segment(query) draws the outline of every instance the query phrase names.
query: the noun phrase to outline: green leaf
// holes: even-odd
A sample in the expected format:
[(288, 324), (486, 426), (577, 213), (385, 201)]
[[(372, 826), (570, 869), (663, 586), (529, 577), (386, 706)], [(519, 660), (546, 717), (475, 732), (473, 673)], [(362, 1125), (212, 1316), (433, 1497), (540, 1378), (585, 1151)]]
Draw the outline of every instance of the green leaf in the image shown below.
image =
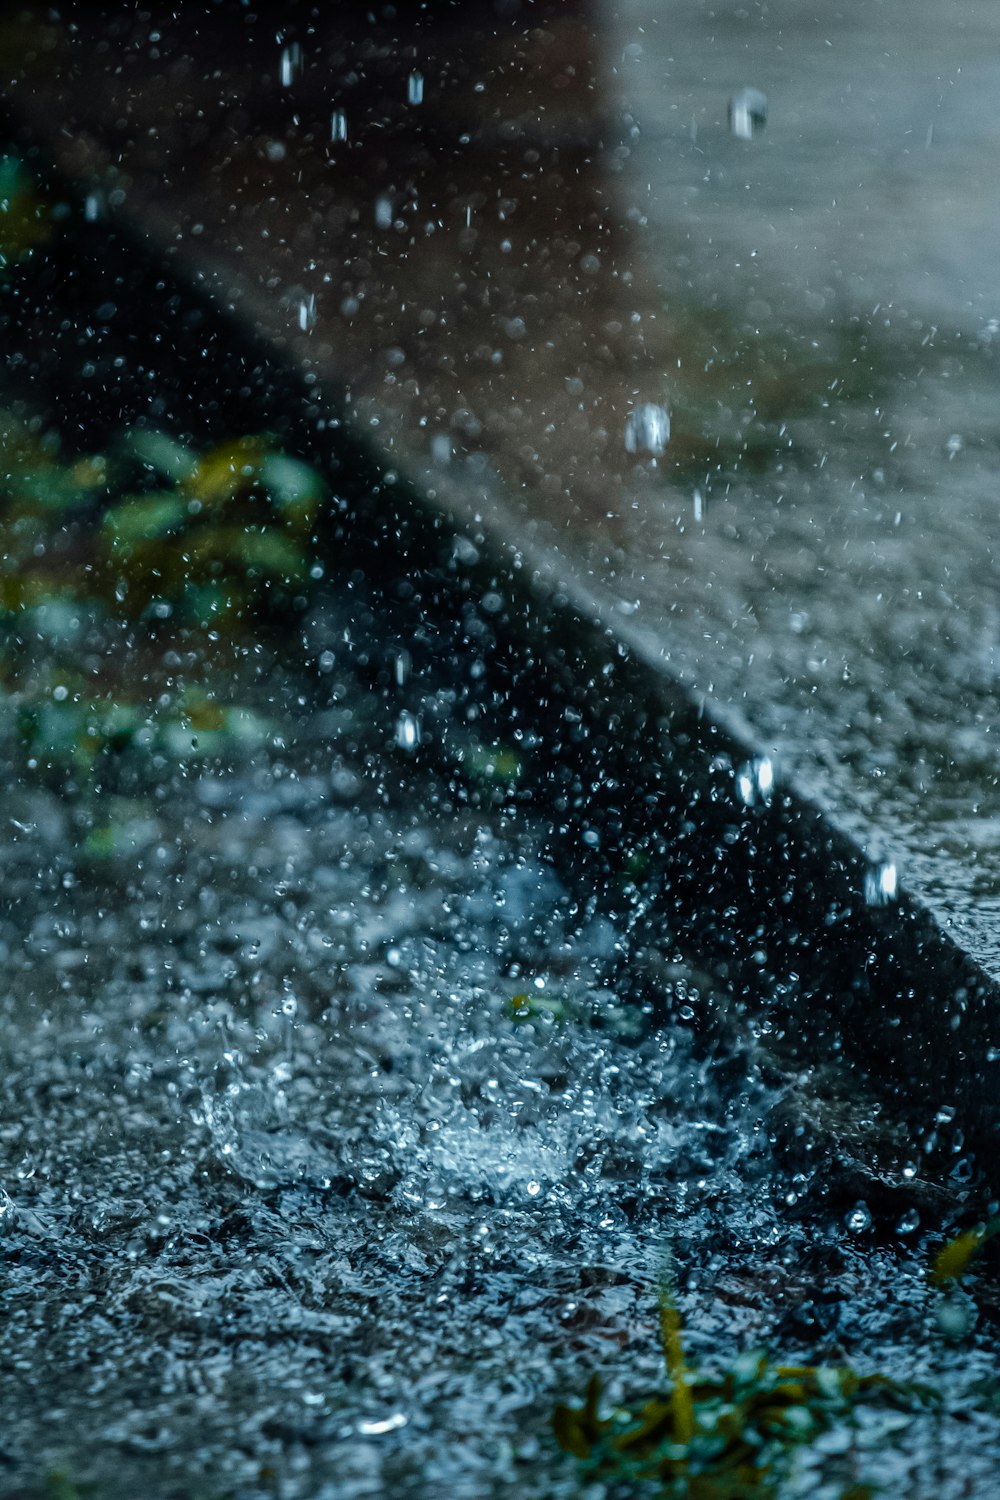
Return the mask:
[(981, 1224), (956, 1236), (939, 1251), (932, 1266), (931, 1279), (935, 1285), (941, 1286), (952, 1280), (958, 1280), (965, 1274), (972, 1260), (986, 1242), (1000, 1232), (1000, 1216), (986, 1223)]
[(194, 474), (198, 464), (197, 456), (188, 448), (167, 434), (155, 429), (139, 427), (131, 429), (124, 439), (124, 447), (133, 457), (165, 478), (175, 483), (180, 483)]
[(113, 545), (126, 547), (135, 542), (165, 536), (182, 528), (188, 518), (186, 502), (179, 496), (171, 494), (155, 494), (147, 496), (125, 498), (107, 512), (103, 522), (105, 529), (111, 533)]

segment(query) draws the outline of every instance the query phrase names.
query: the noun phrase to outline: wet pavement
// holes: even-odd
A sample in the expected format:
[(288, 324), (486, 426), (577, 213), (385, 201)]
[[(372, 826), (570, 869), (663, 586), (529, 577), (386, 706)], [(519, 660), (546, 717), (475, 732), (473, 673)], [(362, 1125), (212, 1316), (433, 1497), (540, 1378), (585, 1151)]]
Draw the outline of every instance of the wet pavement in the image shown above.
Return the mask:
[[(623, 872), (566, 858), (553, 829), (588, 835), (584, 751), (545, 774), (492, 677), (512, 622), (497, 591), (471, 594), (451, 636), (420, 619), (426, 575), (377, 584), (334, 537), (328, 584), (291, 636), (205, 657), (197, 668), (259, 728), (245, 743), (186, 745), (178, 764), (127, 756), (103, 785), (29, 764), (12, 722), (0, 737), (9, 795), (2, 837), (2, 1278), (0, 1491), (13, 1496), (296, 1497), (580, 1495), (580, 1471), (552, 1440), (550, 1412), (600, 1369), (612, 1396), (630, 1399), (662, 1380), (656, 1289), (670, 1270), (692, 1364), (716, 1365), (749, 1346), (930, 1381), (945, 1398), (941, 1413), (867, 1413), (804, 1453), (783, 1495), (838, 1500), (862, 1481), (923, 1500), (989, 1495), (997, 1467), (996, 1288), (988, 1269), (953, 1306), (950, 1343), (926, 1269), (974, 1174), (949, 1101), (909, 1134), (842, 1063), (839, 1040), (799, 1076), (775, 1064), (772, 1017), (703, 966), (644, 878), (655, 835)], [(277, 27), (236, 18), (23, 17), (0, 34), (15, 102), (82, 186), (85, 222), (129, 215), (177, 265), (306, 367), (321, 412), (351, 417), (382, 461), (476, 523), (443, 546), (458, 588), (490, 529), (518, 542), (521, 563), (598, 600), (620, 633), (739, 723), (997, 969), (992, 915), (998, 888), (992, 395), (988, 202), (955, 196), (994, 128), (983, 66), (965, 91), (964, 47), (983, 56), (994, 22), (975, 6), (909, 9), (894, 4), (827, 15), (787, 6), (721, 18), (692, 5), (663, 22), (654, 6), (505, 9), (497, 21), (354, 19), (346, 31), (284, 11)], [(73, 356), (115, 409), (115, 379), (149, 380), (151, 416), (170, 425), (172, 357), (157, 371), (134, 323), (114, 335), (143, 351), (115, 377), (109, 337), (50, 306), (34, 372)], [(720, 811), (722, 869), (767, 800), (755, 783), (739, 816)], [(567, 744), (587, 733), (573, 692), (549, 707)], [(213, 420), (231, 437), (240, 388), (222, 375)], [(859, 987), (846, 1009), (863, 1042), (876, 1035)], [(150, 701), (175, 688), (164, 657), (148, 670)], [(388, 480), (369, 503), (397, 513)], [(116, 635), (102, 659), (129, 669)], [(216, 330), (202, 362), (222, 371)]]
[[(446, 506), (483, 515), (504, 537), (602, 599), (623, 635), (745, 724), (787, 774), (900, 875), (994, 972), (1000, 856), (995, 697), (995, 211), (980, 185), (994, 150), (994, 14), (984, 5), (772, 6), (718, 14), (698, 4), (671, 11), (635, 4), (464, 10), (417, 20), (381, 13), (320, 22), (290, 12), (276, 28), (229, 16), (150, 23), (122, 15), (59, 26), (38, 9), (4, 33), (14, 102), (65, 166), (92, 187), (92, 213), (124, 214), (310, 372), (317, 390), (369, 434), (379, 453)], [(748, 86), (766, 94), (766, 123), (734, 128), (728, 103)]]
[[(788, 1118), (789, 1089), (769, 1072), (750, 1035), (712, 1022), (712, 980), (678, 957), (667, 985), (672, 1025), (621, 999), (613, 977), (631, 936), (565, 885), (545, 853), (550, 827), (501, 787), (434, 775), (394, 731), (396, 692), (366, 693), (342, 640), (357, 603), (325, 601), (307, 624), (306, 677), (265, 653), (227, 666), (270, 733), (256, 747), (194, 748), (173, 773), (140, 756), (120, 787), (55, 789), (23, 773), (3, 835), (5, 976), (0, 1031), (4, 1157), (0, 1487), (9, 1496), (285, 1497), (581, 1495), (581, 1476), (551, 1437), (550, 1412), (599, 1369), (620, 1398), (661, 1381), (655, 1298), (665, 1267), (675, 1279), (691, 1364), (717, 1365), (742, 1348), (768, 1344), (786, 1358), (843, 1360), (934, 1384), (944, 1412), (869, 1411), (803, 1454), (783, 1495), (837, 1500), (854, 1478), (928, 1500), (989, 1493), (1000, 1439), (997, 1417), (972, 1387), (995, 1378), (995, 1292), (980, 1284), (981, 1327), (949, 1345), (925, 1273), (941, 1204), (919, 1198), (919, 1150), (907, 1189), (869, 1207), (842, 1162)], [(961, 1142), (941, 1126), (956, 1199), (962, 1190)], [(637, 1493), (598, 1485), (587, 1495)]]

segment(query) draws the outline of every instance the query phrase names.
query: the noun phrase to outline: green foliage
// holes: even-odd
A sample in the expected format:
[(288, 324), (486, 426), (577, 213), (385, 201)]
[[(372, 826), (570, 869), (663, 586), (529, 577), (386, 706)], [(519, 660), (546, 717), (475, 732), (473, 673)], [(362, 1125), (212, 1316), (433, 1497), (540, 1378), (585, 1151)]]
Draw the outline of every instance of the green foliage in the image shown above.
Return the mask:
[(9, 412), (0, 414), (0, 442), (5, 460), (0, 482), (0, 556), (4, 562), (0, 608), (10, 614), (57, 597), (97, 600), (114, 615), (203, 625), (258, 616), (310, 591), (313, 535), (327, 493), (314, 470), (274, 448), (264, 437), (246, 437), (224, 443), (199, 456), (166, 434), (143, 429), (129, 434), (114, 452), (72, 460), (63, 457), (55, 437)]
[[(199, 455), (163, 432), (135, 429), (108, 453), (75, 458), (65, 456), (55, 435), (12, 411), (0, 412), (0, 695), (31, 768), (91, 771), (103, 756), (144, 751), (177, 761), (236, 740), (261, 740), (272, 727), (248, 710), (216, 703), (209, 693), (175, 689), (165, 694), (162, 669), (139, 670), (142, 650), (165, 629), (204, 662), (221, 627), (230, 638), (302, 600), (313, 586), (312, 547), (327, 491), (316, 472), (258, 435), (229, 441)], [(118, 644), (122, 624), (142, 626), (125, 652)]]
[(0, 158), (0, 274), (9, 266), (27, 259), (36, 248), (49, 242), (53, 233), (52, 209), (39, 194), (31, 178), (17, 157), (3, 154)]
[[(605, 1480), (658, 1481), (663, 1496), (684, 1496), (686, 1500), (771, 1500), (795, 1448), (812, 1441), (837, 1424), (851, 1425), (858, 1405), (868, 1402), (911, 1413), (934, 1403), (933, 1393), (921, 1387), (904, 1386), (882, 1375), (860, 1376), (847, 1367), (774, 1366), (762, 1352), (741, 1355), (729, 1369), (717, 1374), (695, 1374), (681, 1387), (676, 1384), (636, 1406), (620, 1407), (603, 1417), (600, 1410), (601, 1385), (597, 1376), (591, 1376), (583, 1406), (557, 1405), (552, 1424), (560, 1446), (586, 1463), (587, 1471)], [(683, 1401), (677, 1401), (678, 1388), (687, 1390)]]
[(525, 992), (516, 994), (506, 1003), (505, 1010), (509, 1019), (516, 1021), (524, 1021), (544, 1019), (559, 1021), (566, 1019), (568, 1014), (566, 1004), (561, 1000)]
[(964, 1276), (974, 1258), (988, 1241), (1000, 1232), (1000, 1215), (989, 1221), (976, 1225), (973, 1229), (961, 1232), (946, 1244), (935, 1257), (930, 1274), (932, 1282), (941, 1288), (951, 1282), (956, 1282)]
[[(651, 1487), (662, 1496), (686, 1500), (775, 1500), (795, 1451), (836, 1426), (853, 1427), (859, 1406), (875, 1405), (910, 1414), (937, 1404), (936, 1394), (924, 1386), (902, 1384), (880, 1374), (862, 1376), (845, 1366), (775, 1366), (762, 1351), (745, 1352), (721, 1373), (690, 1371), (684, 1358), (680, 1317), (667, 1285), (660, 1291), (660, 1330), (668, 1377), (667, 1389), (602, 1415), (600, 1379), (592, 1374), (582, 1406), (556, 1405), (552, 1428), (561, 1447), (581, 1461), (587, 1474), (607, 1483)], [(854, 1500), (869, 1493), (864, 1486), (854, 1486)]]
[(97, 1494), (97, 1486), (90, 1482), (74, 1480), (62, 1471), (55, 1471), (48, 1476), (45, 1483), (45, 1492), (46, 1500), (90, 1500)]

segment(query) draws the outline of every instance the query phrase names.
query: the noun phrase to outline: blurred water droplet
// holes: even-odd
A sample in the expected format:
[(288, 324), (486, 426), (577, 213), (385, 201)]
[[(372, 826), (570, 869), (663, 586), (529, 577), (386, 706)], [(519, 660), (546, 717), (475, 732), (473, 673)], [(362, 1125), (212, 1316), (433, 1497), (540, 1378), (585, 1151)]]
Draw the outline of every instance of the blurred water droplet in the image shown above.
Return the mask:
[(418, 106), (423, 102), (424, 92), (424, 82), (423, 75), (415, 69), (409, 76), (407, 86), (407, 103), (412, 106)]
[(755, 88), (747, 88), (740, 91), (730, 99), (728, 112), (730, 130), (734, 137), (744, 140), (751, 140), (756, 132), (764, 128), (767, 120), (768, 102), (766, 94)]
[(766, 805), (770, 800), (774, 784), (773, 764), (768, 757), (758, 757), (746, 765), (737, 773), (736, 782), (738, 795), (746, 806)]
[(703, 494), (699, 488), (695, 488), (692, 499), (693, 503), (693, 517), (696, 523), (703, 523), (705, 512), (705, 503)]
[(848, 1229), (853, 1233), (859, 1234), (868, 1230), (872, 1224), (872, 1216), (867, 1204), (861, 1201), (846, 1215), (845, 1220)]
[(392, 199), (387, 195), (381, 195), (376, 199), (374, 212), (376, 227), (385, 229), (392, 227), (394, 215)]
[(396, 745), (403, 750), (410, 751), (414, 750), (420, 743), (420, 728), (418, 719), (411, 712), (403, 710), (396, 723), (395, 736)]
[(896, 1232), (901, 1235), (911, 1234), (919, 1227), (920, 1221), (920, 1214), (915, 1208), (911, 1208), (902, 1215), (896, 1226)]
[(304, 332), (311, 331), (317, 321), (316, 299), (315, 294), (311, 294), (301, 299), (298, 312), (298, 321), (300, 330)]
[(876, 867), (866, 873), (864, 884), (864, 899), (869, 906), (884, 906), (893, 900), (897, 893), (897, 870), (893, 863), (887, 862)]
[(301, 46), (296, 42), (282, 49), (280, 64), (280, 78), (282, 86), (287, 87), (291, 85), (301, 66), (302, 57)]
[(967, 1336), (975, 1325), (978, 1315), (975, 1305), (967, 1294), (957, 1290), (940, 1300), (935, 1309), (935, 1318), (939, 1330), (945, 1338), (957, 1341)]
[(630, 453), (647, 453), (655, 457), (662, 455), (670, 438), (670, 415), (664, 406), (654, 403), (642, 403), (631, 411), (626, 422), (624, 440), (626, 451)]
[(345, 142), (348, 137), (347, 117), (344, 109), (338, 109), (333, 112), (331, 122), (331, 140), (337, 142)]
[(404, 1413), (394, 1412), (386, 1418), (368, 1421), (363, 1421), (358, 1424), (358, 1432), (365, 1436), (376, 1436), (386, 1434), (404, 1427), (408, 1420)]

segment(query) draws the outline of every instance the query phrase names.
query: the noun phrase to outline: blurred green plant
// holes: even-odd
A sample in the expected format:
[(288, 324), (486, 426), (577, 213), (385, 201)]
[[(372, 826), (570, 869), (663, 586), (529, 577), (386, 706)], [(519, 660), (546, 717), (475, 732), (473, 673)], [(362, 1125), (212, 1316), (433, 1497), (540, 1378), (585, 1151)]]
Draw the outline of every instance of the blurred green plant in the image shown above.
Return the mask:
[[(748, 1351), (719, 1373), (691, 1370), (685, 1360), (680, 1316), (667, 1281), (662, 1282), (659, 1300), (660, 1337), (668, 1376), (668, 1389), (602, 1415), (600, 1378), (592, 1374), (581, 1406), (556, 1405), (552, 1428), (561, 1447), (581, 1461), (587, 1476), (612, 1485), (650, 1486), (661, 1496), (687, 1500), (776, 1500), (795, 1452), (838, 1425), (853, 1430), (860, 1406), (880, 1406), (908, 1416), (939, 1404), (938, 1395), (926, 1386), (900, 1383), (880, 1374), (860, 1376), (847, 1366), (786, 1366), (773, 1364), (764, 1352)], [(857, 1500), (870, 1492), (863, 1484), (849, 1491)]]
[(26, 260), (36, 248), (49, 242), (53, 235), (53, 208), (39, 192), (33, 180), (17, 156), (0, 154), (0, 274), (10, 266)]
[(960, 1280), (967, 1272), (972, 1262), (988, 1241), (1000, 1232), (1000, 1215), (960, 1233), (945, 1244), (936, 1255), (932, 1264), (930, 1275), (932, 1283), (938, 1287), (945, 1287)]
[[(135, 429), (108, 453), (71, 458), (40, 421), (0, 410), (0, 691), (31, 767), (89, 769), (108, 752), (143, 749), (177, 760), (215, 749), (225, 741), (261, 739), (272, 726), (249, 709), (217, 702), (210, 692), (189, 686), (163, 694), (163, 672), (135, 670), (144, 645), (166, 630), (202, 663), (219, 636), (244, 637), (262, 618), (300, 607), (322, 572), (313, 559), (313, 541), (327, 491), (317, 472), (260, 435), (230, 440), (201, 455), (156, 429)], [(139, 624), (146, 630), (121, 649), (121, 629)]]

